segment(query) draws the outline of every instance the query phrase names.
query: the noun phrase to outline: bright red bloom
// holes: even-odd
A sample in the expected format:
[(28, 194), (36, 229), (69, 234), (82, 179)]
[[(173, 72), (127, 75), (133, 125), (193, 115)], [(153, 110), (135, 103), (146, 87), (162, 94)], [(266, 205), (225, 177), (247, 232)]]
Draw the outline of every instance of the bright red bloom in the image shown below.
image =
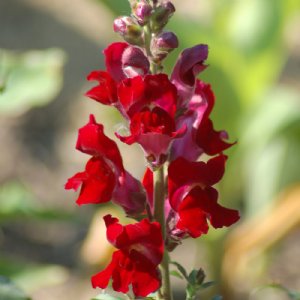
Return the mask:
[(198, 185), (202, 187), (212, 186), (221, 180), (223, 176), (225, 169), (225, 164), (227, 157), (224, 155), (220, 155), (211, 159), (206, 163), (201, 161), (199, 162), (192, 162), (185, 159), (181, 157), (170, 163), (168, 170), (168, 182), (169, 200), (173, 208), (176, 209), (180, 203), (183, 197), (193, 186)]
[(132, 78), (124, 79), (120, 84), (118, 88), (118, 93), (120, 104), (122, 108), (123, 112), (122, 113), (129, 118), (132, 118), (134, 114), (140, 111), (145, 107), (154, 105), (159, 107), (163, 109), (167, 112), (173, 117), (176, 111), (177, 93), (175, 86), (170, 82), (166, 74), (158, 74), (154, 75), (148, 75), (144, 77), (139, 76)]
[(131, 135), (126, 137), (116, 134), (120, 140), (130, 145), (136, 142), (140, 144), (144, 150), (147, 158), (153, 165), (160, 165), (166, 160), (169, 147), (173, 139), (180, 138), (184, 134), (186, 129), (184, 126), (176, 131), (174, 119), (164, 110), (159, 107), (156, 107), (152, 110), (145, 108), (140, 112), (134, 115), (130, 122), (130, 127)]
[(216, 190), (211, 187), (222, 179), (225, 169), (226, 156), (220, 155), (211, 159), (207, 163), (201, 162), (192, 162), (188, 161), (183, 158), (178, 158), (170, 164), (168, 171), (168, 178), (169, 200), (171, 206), (175, 213), (174, 216), (177, 229), (183, 232), (178, 232), (173, 228), (175, 234), (180, 236), (186, 233), (195, 238), (208, 231), (207, 219), (210, 220), (213, 227), (217, 228), (225, 226), (229, 226), (234, 223), (239, 219), (238, 211), (225, 208), (219, 205), (217, 202), (218, 195)]
[(72, 189), (77, 190), (81, 185), (81, 189), (77, 203), (80, 204), (91, 204), (107, 202), (111, 200), (122, 207), (128, 215), (136, 215), (140, 213), (144, 210), (146, 197), (139, 181), (124, 169), (121, 155), (116, 143), (105, 135), (103, 129), (103, 125), (96, 123), (94, 116), (91, 114), (89, 123), (80, 129), (76, 146), (79, 151), (93, 156), (87, 163), (85, 171), (76, 174), (68, 180), (65, 186), (66, 189)]
[(200, 44), (191, 48), (187, 48), (181, 53), (179, 57), (172, 73), (171, 78), (172, 83), (176, 86), (178, 93), (180, 102), (179, 107), (185, 106), (189, 101), (194, 93), (196, 80), (196, 76), (201, 72), (207, 67), (204, 63), (207, 58), (208, 54), (208, 46), (204, 44)]
[(209, 220), (211, 224), (214, 228), (221, 228), (225, 226), (227, 227), (233, 224), (239, 220), (239, 214), (237, 210), (229, 209), (224, 207), (217, 203), (218, 193), (214, 188), (210, 187), (202, 188), (198, 186), (192, 189), (181, 202), (178, 208), (178, 212), (179, 218), (176, 227), (181, 230), (185, 231), (194, 238), (196, 238), (208, 232), (208, 226), (207, 221)]
[(104, 217), (107, 229), (107, 238), (111, 244), (115, 246), (119, 250), (113, 253), (112, 261), (105, 269), (92, 277), (92, 284), (94, 288), (99, 287), (103, 289), (107, 287), (110, 279), (112, 278), (112, 285), (114, 290), (118, 292), (127, 293), (131, 284), (135, 296), (145, 297), (160, 288), (161, 282), (158, 268), (163, 256), (163, 242), (160, 225), (156, 222), (150, 222), (146, 219), (134, 224), (122, 226), (117, 218), (113, 218), (110, 214)]
[(120, 81), (126, 78), (134, 77), (140, 75), (145, 76), (149, 71), (149, 62), (142, 50), (126, 43), (119, 42), (112, 44), (104, 50), (106, 67), (108, 71), (94, 71), (89, 74), (87, 78), (90, 81), (98, 81), (98, 85), (89, 90), (86, 94), (89, 98), (93, 99), (105, 105), (114, 105), (118, 107), (117, 87)]

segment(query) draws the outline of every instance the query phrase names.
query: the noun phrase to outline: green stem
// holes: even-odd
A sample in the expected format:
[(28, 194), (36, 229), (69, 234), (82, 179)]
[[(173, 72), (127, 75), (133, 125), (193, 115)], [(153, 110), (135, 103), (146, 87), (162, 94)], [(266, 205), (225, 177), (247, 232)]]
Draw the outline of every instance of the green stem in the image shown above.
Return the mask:
[[(161, 225), (163, 239), (165, 242), (166, 236), (166, 228), (164, 210), (165, 191), (164, 186), (164, 169), (162, 165), (161, 167), (154, 172), (154, 217)], [(161, 262), (160, 267), (162, 278), (162, 285), (161, 290), (158, 294), (160, 300), (172, 300), (172, 294), (170, 282), (169, 261), (169, 256), (167, 251), (165, 248), (162, 263)]]
[(150, 24), (148, 24), (144, 26), (144, 40), (146, 53), (149, 59), (150, 58), (151, 60), (152, 55), (150, 47), (151, 43), (152, 34), (151, 33), (151, 29), (149, 25)]
[(151, 42), (152, 36), (151, 29), (149, 24), (148, 23), (145, 27), (144, 25), (144, 41), (146, 53), (148, 58), (150, 62), (150, 70), (152, 74), (156, 74), (161, 68), (160, 66), (153, 61), (153, 56), (151, 50)]

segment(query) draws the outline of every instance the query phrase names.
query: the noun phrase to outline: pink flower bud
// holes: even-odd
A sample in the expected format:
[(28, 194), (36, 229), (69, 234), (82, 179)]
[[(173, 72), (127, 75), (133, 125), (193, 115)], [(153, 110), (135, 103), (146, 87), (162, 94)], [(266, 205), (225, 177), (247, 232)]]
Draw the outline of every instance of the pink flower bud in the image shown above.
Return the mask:
[(137, 20), (140, 25), (145, 25), (148, 21), (152, 11), (152, 7), (151, 6), (147, 1), (143, 0), (142, 0), (136, 4), (133, 8), (133, 13)]
[(166, 8), (165, 9), (169, 12), (169, 17), (173, 15), (176, 10), (175, 7), (171, 2), (172, 1), (166, 1), (162, 3), (162, 6)]
[(178, 39), (176, 35), (172, 32), (164, 32), (160, 34), (160, 35), (156, 37), (155, 41), (155, 45), (159, 50), (170, 51), (177, 48), (179, 43), (178, 44)]
[(151, 45), (151, 51), (156, 61), (160, 61), (165, 58), (168, 54), (170, 52), (176, 48), (178, 47), (178, 39), (176, 35), (172, 32), (163, 32), (153, 39)]
[(142, 38), (142, 29), (139, 24), (137, 24), (133, 18), (127, 16), (123, 16), (118, 18), (114, 20), (114, 24), (113, 27), (115, 32), (120, 34), (124, 39), (126, 41), (131, 44), (137, 45), (141, 45), (143, 41)]
[(157, 32), (158, 32), (164, 28), (164, 27), (167, 23), (170, 17), (174, 14), (175, 10), (175, 8), (173, 4), (169, 1), (165, 1), (159, 5), (155, 10), (151, 17), (151, 27), (152, 31)]

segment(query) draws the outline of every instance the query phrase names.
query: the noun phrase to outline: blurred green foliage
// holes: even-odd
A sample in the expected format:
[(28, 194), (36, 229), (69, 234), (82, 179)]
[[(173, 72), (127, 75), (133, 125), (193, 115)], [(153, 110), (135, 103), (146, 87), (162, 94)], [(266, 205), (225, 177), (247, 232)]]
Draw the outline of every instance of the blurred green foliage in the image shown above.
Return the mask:
[[(61, 89), (63, 80), (62, 68), (65, 62), (65, 55), (63, 51), (58, 49), (53, 49), (29, 51), (21, 53), (9, 50), (0, 49), (0, 114), (7, 117), (15, 117), (25, 113), (33, 107), (46, 105), (55, 98)], [(66, 272), (65, 268), (53, 265), (34, 265), (18, 261), (5, 255), (0, 251), (0, 274), (8, 277), (0, 277), (0, 299), (11, 300), (30, 300), (24, 293), (7, 278), (11, 278), (17, 283), (26, 288), (26, 291), (42, 286), (60, 283), (66, 278)], [(22, 182), (17, 179), (12, 179), (1, 183), (0, 188), (0, 230), (4, 226), (13, 222), (36, 219), (43, 221), (67, 219), (71, 219), (70, 214), (40, 206), (30, 190)]]
[(62, 86), (62, 70), (65, 60), (65, 55), (60, 49), (52, 49), (37, 51), (30, 51), (23, 53), (19, 53), (7, 50), (0, 49), (0, 113), (7, 115), (19, 115), (36, 106), (42, 106), (47, 104), (56, 97)]
[(26, 296), (24, 292), (17, 286), (8, 279), (6, 277), (0, 276), (0, 299), (11, 300), (30, 300), (30, 298)]

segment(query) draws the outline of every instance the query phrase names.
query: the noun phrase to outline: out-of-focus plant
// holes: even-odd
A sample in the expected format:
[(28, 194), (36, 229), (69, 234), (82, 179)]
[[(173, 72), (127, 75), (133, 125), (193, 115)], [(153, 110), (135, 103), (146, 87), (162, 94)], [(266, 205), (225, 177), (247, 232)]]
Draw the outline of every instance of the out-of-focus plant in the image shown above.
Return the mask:
[(11, 300), (30, 300), (30, 298), (26, 296), (26, 294), (17, 286), (7, 278), (2, 276), (0, 276), (0, 299)]
[(251, 294), (254, 295), (258, 293), (263, 290), (270, 289), (278, 290), (285, 293), (289, 298), (289, 299), (294, 300), (300, 300), (300, 292), (294, 291), (287, 288), (281, 284), (277, 283), (272, 283), (257, 289)]
[[(44, 106), (53, 101), (62, 88), (63, 75), (62, 71), (65, 61), (65, 55), (63, 51), (59, 49), (38, 50), (23, 52), (19, 52), (10, 50), (0, 49), (0, 115), (7, 118), (19, 116), (25, 113), (34, 107)], [(7, 277), (0, 277), (0, 299), (11, 300), (24, 300), (29, 298), (7, 278), (11, 278), (22, 287), (26, 287), (26, 290), (32, 290), (40, 286), (55, 284), (59, 283), (65, 280), (67, 276), (65, 268), (54, 265), (32, 264), (21, 260), (16, 262), (12, 252), (9, 254), (2, 250), (0, 253), (1, 258), (0, 263), (0, 274)], [(27, 220), (42, 222), (52, 220), (65, 220), (70, 218), (69, 214), (51, 209), (46, 209), (40, 206), (30, 190), (17, 178), (4, 179), (0, 186), (0, 228), (1, 232), (8, 224), (13, 225), (15, 222)], [(5, 235), (1, 242), (5, 241)]]
[(0, 49), (0, 113), (7, 115), (19, 115), (27, 111), (33, 107), (46, 105), (53, 100), (60, 90), (62, 85), (62, 70), (65, 60), (64, 52), (58, 49), (37, 50), (20, 53), (9, 50)]

